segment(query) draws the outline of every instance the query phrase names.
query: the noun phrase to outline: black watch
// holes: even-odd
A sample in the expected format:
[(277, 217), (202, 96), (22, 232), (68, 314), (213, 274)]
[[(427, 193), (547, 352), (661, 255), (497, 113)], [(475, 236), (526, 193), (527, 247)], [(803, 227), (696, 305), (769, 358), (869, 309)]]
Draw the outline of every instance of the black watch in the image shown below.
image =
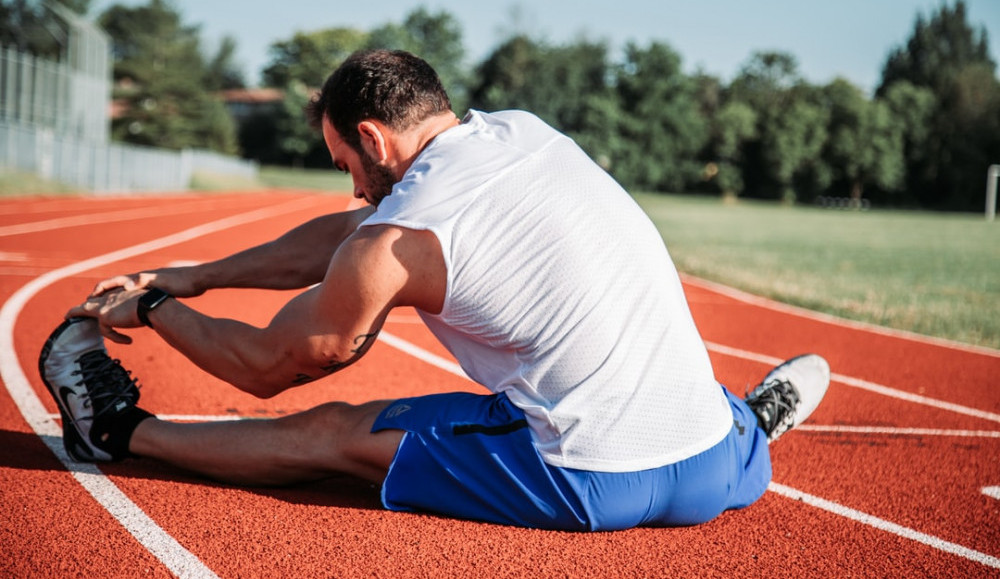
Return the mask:
[(161, 305), (165, 301), (173, 296), (163, 290), (155, 287), (150, 289), (139, 298), (137, 306), (137, 315), (140, 321), (148, 327), (153, 328), (153, 326), (148, 318), (149, 313)]

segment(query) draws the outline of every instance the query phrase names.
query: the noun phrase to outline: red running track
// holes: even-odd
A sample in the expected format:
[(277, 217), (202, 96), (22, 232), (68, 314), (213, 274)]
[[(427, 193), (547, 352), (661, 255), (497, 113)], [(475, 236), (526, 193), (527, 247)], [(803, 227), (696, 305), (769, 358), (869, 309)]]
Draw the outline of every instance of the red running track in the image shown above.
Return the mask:
[[(583, 534), (528, 530), (380, 510), (376, 487), (347, 478), (282, 489), (248, 489), (215, 484), (150, 461), (137, 460), (97, 467), (70, 463), (62, 450), (57, 412), (35, 371), (40, 346), (66, 310), (108, 275), (171, 263), (209, 260), (272, 238), (308, 218), (347, 206), (348, 198), (275, 191), (267, 194), (109, 198), (12, 199), (0, 202), (0, 372), (5, 388), (0, 389), (0, 577), (218, 576), (223, 577), (490, 577), (843, 576), (1000, 577), (1000, 353), (828, 319), (694, 279), (684, 279), (689, 300), (721, 381), (740, 394), (779, 360), (810, 350), (830, 360), (835, 377), (827, 398), (809, 422), (773, 445), (774, 483), (759, 503), (698, 527)], [(261, 402), (203, 374), (146, 330), (133, 330), (134, 345), (110, 348), (143, 383), (143, 405), (156, 413), (186, 420), (276, 416), (333, 399), (355, 401), (458, 389), (475, 390), (410, 311), (393, 313), (382, 337), (364, 360), (326, 381)], [(189, 302), (204, 312), (263, 324), (292, 294), (222, 289)]]

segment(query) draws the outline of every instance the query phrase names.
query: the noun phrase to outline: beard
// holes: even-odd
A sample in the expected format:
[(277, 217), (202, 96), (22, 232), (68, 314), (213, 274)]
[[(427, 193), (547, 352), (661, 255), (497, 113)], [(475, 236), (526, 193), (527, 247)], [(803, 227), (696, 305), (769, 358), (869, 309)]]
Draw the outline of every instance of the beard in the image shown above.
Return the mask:
[(369, 191), (371, 198), (371, 204), (376, 207), (379, 205), (383, 198), (391, 194), (393, 186), (398, 182), (395, 176), (388, 168), (378, 164), (366, 153), (362, 153), (361, 158), (361, 163), (367, 179), (369, 183)]

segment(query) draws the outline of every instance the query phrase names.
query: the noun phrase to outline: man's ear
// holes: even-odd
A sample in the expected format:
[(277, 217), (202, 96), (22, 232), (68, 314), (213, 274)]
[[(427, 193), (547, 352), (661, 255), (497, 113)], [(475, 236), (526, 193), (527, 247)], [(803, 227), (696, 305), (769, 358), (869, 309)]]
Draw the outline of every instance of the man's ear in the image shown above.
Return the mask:
[(377, 162), (384, 162), (389, 156), (389, 141), (386, 129), (380, 124), (373, 121), (363, 121), (358, 124), (358, 131), (363, 150), (373, 159)]

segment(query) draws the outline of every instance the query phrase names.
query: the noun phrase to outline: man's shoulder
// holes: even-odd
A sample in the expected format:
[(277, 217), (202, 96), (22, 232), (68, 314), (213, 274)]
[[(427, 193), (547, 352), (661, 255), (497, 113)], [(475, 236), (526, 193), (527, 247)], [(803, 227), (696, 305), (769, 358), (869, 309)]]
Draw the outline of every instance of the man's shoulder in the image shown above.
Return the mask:
[(368, 254), (380, 252), (391, 252), (397, 259), (412, 254), (425, 252), (429, 250), (440, 252), (440, 245), (434, 233), (425, 227), (410, 226), (394, 223), (364, 223), (350, 237), (345, 245), (350, 251)]
[(489, 130), (504, 132), (514, 129), (521, 131), (527, 131), (546, 133), (556, 133), (557, 131), (540, 117), (526, 110), (514, 109), (509, 109), (492, 112), (484, 112), (476, 110), (470, 110), (463, 122)]
[(431, 311), (439, 311), (442, 304), (446, 283), (446, 271), (440, 242), (434, 233), (428, 230), (408, 227), (396, 224), (381, 223), (361, 226), (350, 236), (334, 259), (333, 273), (357, 280), (360, 288), (388, 290), (394, 306), (412, 306)]

